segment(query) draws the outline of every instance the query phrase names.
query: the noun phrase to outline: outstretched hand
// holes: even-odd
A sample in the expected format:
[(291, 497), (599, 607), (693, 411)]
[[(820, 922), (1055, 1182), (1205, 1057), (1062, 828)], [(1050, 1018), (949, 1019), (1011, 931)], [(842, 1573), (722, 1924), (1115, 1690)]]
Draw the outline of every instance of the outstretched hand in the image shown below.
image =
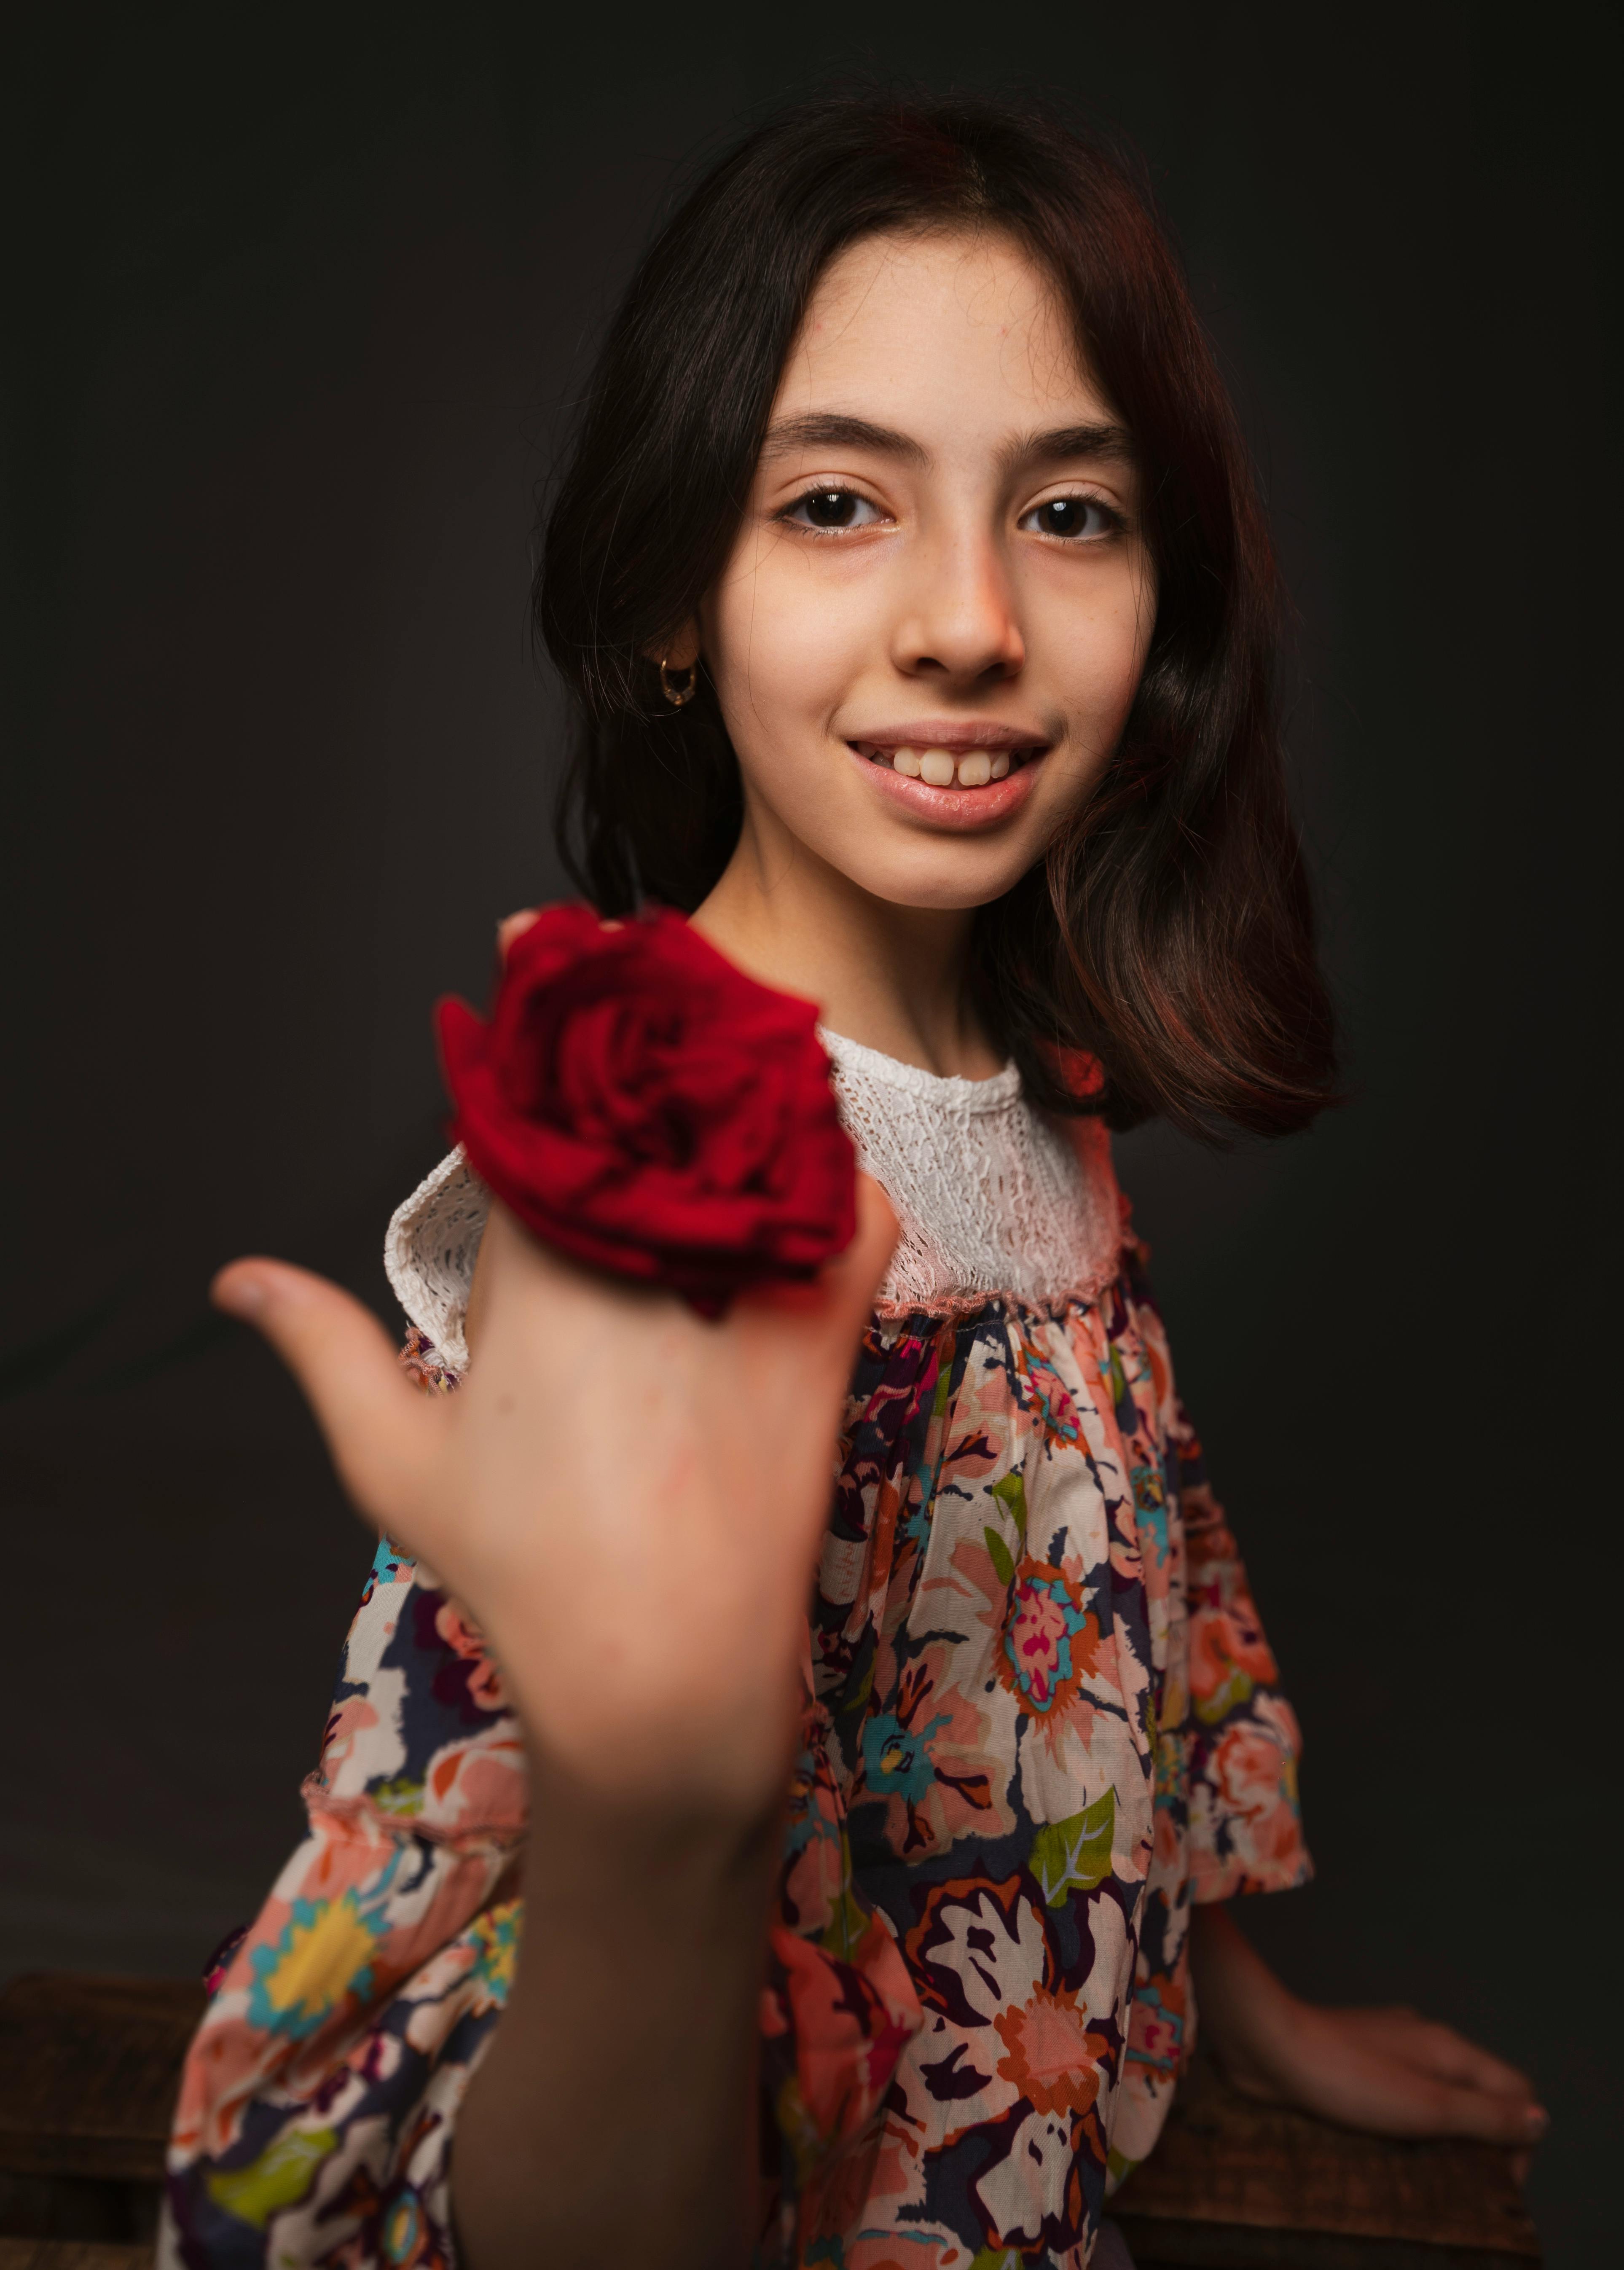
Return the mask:
[[(792, 1755), (806, 1612), (856, 1347), (897, 1235), (879, 1185), (859, 1176), (856, 1235), (814, 1282), (740, 1294), (723, 1319), (705, 1320), (677, 1296), (590, 1273), (542, 1246), (498, 1203), (484, 1234), (466, 1325), (473, 1361), (456, 1393), (428, 1396), (409, 1383), (377, 1319), (338, 1287), (275, 1259), (239, 1260), (214, 1280), (217, 1305), (260, 1328), (300, 1382), (359, 1513), (429, 1569), (481, 1626), (525, 1735), (534, 1806), (567, 1864), (526, 1871), (524, 1946), (506, 2009), (457, 2118), (455, 2186), (459, 2249), (475, 2270), (587, 2258), (612, 2223), (620, 2256), (687, 2270), (745, 2259), (757, 2222), (752, 2076), (775, 1841)], [(642, 2143), (629, 2162), (623, 2148), (627, 2041), (638, 2043)], [(502, 925), (503, 948), (528, 917)]]
[(1229, 2078), (1242, 2093), (1290, 2105), (1368, 2133), (1405, 2137), (1458, 2136), (1526, 2150), (1543, 2135), (1548, 2121), (1527, 2076), (1442, 2024), (1406, 2007), (1332, 2008), (1303, 2002), (1274, 1977), (1222, 1907), (1198, 1909), (1193, 1946), (1198, 2005)]
[(895, 1238), (895, 1221), (879, 1186), (862, 1176), (855, 1241), (814, 1284), (740, 1295), (723, 1321), (702, 1320), (673, 1294), (631, 1287), (582, 1271), (541, 1247), (499, 1204), (486, 1231), (470, 1332), (474, 1361), (456, 1395), (426, 1396), (406, 1381), (382, 1327), (361, 1304), (327, 1280), (275, 1259), (242, 1259), (222, 1270), (212, 1287), (217, 1306), (258, 1326), (293, 1373), (316, 1414), (347, 1494), (365, 1519), (426, 1564), (482, 1626), (531, 1747), (582, 1789), (611, 1803), (744, 1818), (776, 1801), (789, 1763), (803, 1615), (828, 1502), (840, 1419), (856, 1342)]
[(1333, 2009), (1297, 2002), (1291, 2042), (1284, 2058), (1229, 2068), (1240, 2087), (1264, 2094), (1289, 2091), (1289, 2100), (1329, 2118), (1374, 2133), (1408, 2137), (1457, 2135), (1503, 2145), (1527, 2147), (1542, 2134), (1547, 2121), (1527, 2077), (1446, 2025), (1404, 2006)]

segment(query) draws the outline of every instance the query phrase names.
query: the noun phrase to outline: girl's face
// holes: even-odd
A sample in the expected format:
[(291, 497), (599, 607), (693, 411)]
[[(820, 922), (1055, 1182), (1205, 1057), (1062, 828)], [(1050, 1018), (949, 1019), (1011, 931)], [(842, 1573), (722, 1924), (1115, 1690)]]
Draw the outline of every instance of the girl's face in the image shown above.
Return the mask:
[(1140, 533), (1136, 471), (1124, 428), (1079, 356), (1069, 322), (1046, 275), (1005, 236), (980, 234), (875, 237), (853, 247), (826, 271), (786, 365), (735, 552), (701, 612), (698, 633), (744, 777), (747, 834), (764, 854), (809, 851), (879, 899), (918, 908), (970, 908), (998, 897), (1037, 860), (1112, 754), (1134, 697), (1153, 621), (1154, 577)]

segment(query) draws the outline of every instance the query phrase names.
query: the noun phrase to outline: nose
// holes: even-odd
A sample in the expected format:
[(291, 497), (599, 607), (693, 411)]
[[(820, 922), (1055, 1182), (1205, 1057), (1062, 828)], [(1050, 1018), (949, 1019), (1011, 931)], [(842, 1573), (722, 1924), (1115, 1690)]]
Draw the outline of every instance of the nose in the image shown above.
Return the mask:
[(1006, 568), (997, 543), (988, 535), (943, 531), (938, 542), (914, 553), (907, 566), (907, 586), (893, 633), (893, 659), (905, 675), (937, 678), (957, 690), (1013, 678), (1025, 664), (1024, 643)]

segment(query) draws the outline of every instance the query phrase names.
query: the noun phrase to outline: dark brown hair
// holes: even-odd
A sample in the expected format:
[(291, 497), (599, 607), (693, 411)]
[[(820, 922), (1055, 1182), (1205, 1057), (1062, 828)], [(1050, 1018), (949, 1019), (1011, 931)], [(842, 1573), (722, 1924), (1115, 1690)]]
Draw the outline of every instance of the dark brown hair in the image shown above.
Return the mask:
[[(663, 702), (649, 654), (692, 614), (726, 563), (740, 523), (782, 367), (820, 271), (844, 247), (881, 231), (960, 226), (1006, 230), (1057, 279), (1090, 366), (1133, 436), (1158, 591), (1157, 618), (1141, 683), (1116, 755), (1038, 866), (978, 916), (973, 964), (981, 1012), (1042, 1104), (1102, 1110), (1118, 1126), (1159, 1113), (1197, 1132), (1294, 1131), (1333, 1098), (1334, 1020), (1315, 956), (1308, 885), (1286, 792), (1272, 687), (1277, 603), (1272, 550), (1234, 415), (1174, 256), (1127, 164), (1035, 106), (951, 97), (867, 94), (805, 102), (754, 132), (703, 178), (646, 251), (607, 336), (545, 528), (534, 596), (537, 626), (575, 701), (575, 734), (557, 817), (568, 871), (604, 914), (625, 913), (645, 894), (689, 912), (710, 891), (735, 847), (743, 813), (738, 764), (710, 686), (680, 711)], [(1086, 1104), (1067, 1085), (1064, 1051), (1090, 1050), (1106, 1073), (1103, 1094)]]

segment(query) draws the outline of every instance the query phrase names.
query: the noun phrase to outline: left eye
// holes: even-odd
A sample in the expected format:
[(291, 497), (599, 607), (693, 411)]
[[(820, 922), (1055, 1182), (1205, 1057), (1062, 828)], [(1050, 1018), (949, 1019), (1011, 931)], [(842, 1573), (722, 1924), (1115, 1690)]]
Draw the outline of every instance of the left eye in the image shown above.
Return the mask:
[(835, 488), (812, 490), (797, 500), (784, 516), (790, 521), (823, 530), (842, 530), (877, 523), (882, 516), (873, 502), (854, 492)]
[(1094, 498), (1078, 496), (1053, 498), (1024, 515), (1019, 524), (1021, 529), (1057, 538), (1094, 539), (1110, 534), (1120, 523), (1118, 517), (1110, 508)]

